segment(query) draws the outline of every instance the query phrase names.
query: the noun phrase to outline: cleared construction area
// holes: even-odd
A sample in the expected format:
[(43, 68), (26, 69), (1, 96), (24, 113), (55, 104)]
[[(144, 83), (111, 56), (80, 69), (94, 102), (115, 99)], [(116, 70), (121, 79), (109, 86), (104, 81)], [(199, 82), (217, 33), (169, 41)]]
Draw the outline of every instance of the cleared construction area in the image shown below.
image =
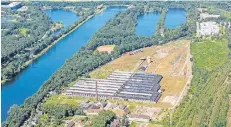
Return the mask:
[(115, 46), (116, 45), (103, 45), (105, 46), (101, 46), (97, 47), (96, 51), (101, 52), (106, 52), (110, 54), (111, 54), (111, 53), (113, 50)]
[(66, 91), (65, 95), (77, 96), (96, 97), (98, 100), (98, 97), (107, 98), (119, 99), (130, 100), (144, 101), (153, 102), (157, 102), (161, 96), (160, 89), (160, 84), (159, 84), (163, 76), (150, 73), (138, 72), (132, 73), (134, 72), (128, 72), (114, 71), (110, 76), (105, 79), (96, 79), (84, 78), (80, 80)]
[[(157, 105), (154, 106), (161, 108), (168, 106), (166, 107), (173, 107), (179, 104), (184, 95), (186, 95), (192, 76), (192, 62), (190, 61), (192, 57), (190, 53), (190, 41), (186, 40), (178, 40), (173, 42), (172, 42), (159, 46), (155, 46), (144, 48), (139, 52), (135, 54), (130, 54), (134, 52), (133, 51), (122, 55), (120, 58), (116, 59), (109, 63), (97, 69), (90, 73), (91, 78), (103, 79), (109, 76), (112, 72), (117, 71), (128, 71), (132, 72), (132, 71), (150, 73), (158, 74), (164, 76), (160, 83), (161, 87), (164, 91)], [(148, 57), (150, 57), (151, 61), (149, 64)], [(141, 69), (136, 70), (137, 67)], [(142, 60), (145, 58), (147, 60)]]

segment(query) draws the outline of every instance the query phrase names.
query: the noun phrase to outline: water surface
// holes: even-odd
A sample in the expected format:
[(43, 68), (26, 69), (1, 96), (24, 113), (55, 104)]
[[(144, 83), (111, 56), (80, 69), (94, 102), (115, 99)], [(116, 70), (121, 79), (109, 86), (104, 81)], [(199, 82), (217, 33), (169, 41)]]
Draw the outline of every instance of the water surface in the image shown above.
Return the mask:
[(7, 113), (10, 107), (14, 104), (19, 104), (17, 105), (23, 104), (24, 100), (35, 93), (48, 78), (58, 69), (64, 64), (64, 62), (83, 46), (87, 44), (87, 43), (95, 33), (98, 30), (110, 19), (116, 14), (120, 11), (124, 9), (123, 7), (110, 7), (103, 12), (97, 15), (90, 19), (84, 24), (61, 40), (55, 45), (45, 54), (29, 65), (27, 69), (17, 76), (15, 80), (3, 85), (1, 91), (1, 115), (2, 121), (6, 119)]
[(160, 18), (160, 15), (162, 14), (155, 12), (149, 12), (147, 13), (143, 14), (145, 15), (140, 15), (138, 18), (138, 23), (136, 27), (136, 33), (137, 35), (146, 36), (152, 36), (156, 31), (156, 26)]
[(168, 10), (168, 11), (166, 15), (166, 18), (164, 23), (166, 28), (173, 29), (181, 25), (182, 24), (186, 23), (186, 11), (183, 9), (171, 8), (169, 9)]
[(63, 28), (58, 30), (55, 32), (53, 33), (56, 34), (57, 34), (61, 32), (61, 30), (65, 29), (70, 25), (74, 23), (74, 22), (78, 20), (79, 16), (73, 12), (64, 10), (62, 9), (56, 9), (52, 10), (46, 10), (45, 13), (55, 22), (62, 22), (64, 26), (63, 27)]

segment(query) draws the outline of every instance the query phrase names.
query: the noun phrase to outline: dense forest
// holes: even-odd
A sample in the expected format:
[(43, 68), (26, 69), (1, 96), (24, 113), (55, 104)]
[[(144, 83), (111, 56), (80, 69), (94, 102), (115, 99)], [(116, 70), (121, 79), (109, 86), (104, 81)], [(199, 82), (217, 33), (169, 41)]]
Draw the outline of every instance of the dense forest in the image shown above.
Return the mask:
[[(195, 25), (195, 21), (197, 20), (198, 16), (196, 9), (199, 5), (197, 3), (187, 2), (123, 2), (136, 5), (136, 7), (127, 10), (118, 14), (96, 33), (86, 46), (81, 48), (71, 59), (67, 60), (65, 64), (45, 82), (39, 90), (32, 96), (27, 99), (22, 106), (15, 106), (9, 110), (8, 119), (1, 125), (11, 127), (11, 126), (16, 127), (20, 126), (31, 116), (36, 115), (36, 109), (42, 102), (50, 91), (54, 91), (58, 93), (70, 83), (76, 80), (80, 77), (87, 74), (91, 71), (128, 51), (157, 44), (167, 43), (168, 41), (177, 39), (183, 37), (192, 37), (196, 30)], [(228, 73), (231, 64), (227, 62), (223, 65), (209, 72), (202, 67), (195, 65), (194, 68), (194, 76), (189, 96), (185, 98), (182, 105), (178, 108), (174, 114), (172, 125), (184, 126), (185, 125), (192, 125), (192, 119), (187, 118), (193, 118), (193, 114), (198, 112), (201, 108), (207, 110), (194, 118), (196, 121), (197, 117), (203, 118), (200, 123), (206, 126), (208, 123), (210, 115), (203, 117), (207, 114), (211, 113), (212, 109), (209, 106), (215, 102), (217, 107), (215, 112), (221, 111), (218, 116), (213, 116), (212, 120), (214, 124), (223, 124), (224, 116), (223, 114), (226, 109), (222, 109), (223, 105), (227, 105), (226, 102), (221, 102), (221, 98), (223, 98), (226, 93), (221, 93), (224, 91), (228, 92), (227, 85), (222, 83)], [(135, 28), (138, 16), (148, 11), (157, 11), (162, 12), (162, 16), (167, 12), (163, 11), (168, 8), (184, 8), (187, 13), (187, 23), (173, 30), (167, 29), (166, 30), (163, 37), (157, 34), (153, 34), (153, 36), (149, 37), (137, 36), (135, 33)], [(95, 51), (96, 47), (108, 44), (115, 44), (116, 46), (113, 54), (101, 53)], [(60, 117), (63, 115), (58, 113), (63, 111), (61, 107), (57, 110), (59, 111), (49, 109), (47, 112), (55, 116)], [(91, 6), (103, 3), (107, 5), (107, 2), (93, 2), (91, 3), (86, 3), (86, 6)], [(217, 90), (219, 85), (224, 86), (218, 94), (214, 95), (215, 90)], [(200, 105), (196, 106), (200, 98), (207, 102)], [(215, 83), (215, 87), (212, 88), (213, 85), (206, 85), (210, 83), (208, 82)], [(191, 108), (184, 110), (186, 106), (191, 106)], [(101, 118), (104, 120), (111, 120), (111, 118)], [(171, 126), (166, 120), (164, 124)], [(72, 113), (79, 110), (75, 108)], [(205, 98), (207, 91), (209, 96)], [(217, 99), (212, 98), (216, 95)], [(183, 122), (187, 119), (190, 121)], [(43, 4), (39, 2), (35, 4)], [(198, 121), (194, 124), (198, 125)], [(114, 2), (115, 5), (119, 3)], [(77, 4), (83, 4), (82, 2)], [(209, 90), (210, 86), (212, 90)], [(223, 110), (216, 110), (221, 109)]]
[(29, 59), (30, 55), (29, 50), (25, 49), (28, 48), (33, 47), (39, 45), (41, 40), (45, 34), (50, 28), (52, 24), (52, 21), (42, 12), (37, 9), (39, 8), (29, 7), (27, 11), (28, 12), (22, 12), (7, 10), (3, 10), (6, 12), (2, 15), (4, 16), (13, 16), (14, 20), (2, 22), (2, 33), (1, 40), (2, 42), (1, 49), (2, 75), (1, 79), (6, 80), (10, 78), (16, 72), (20, 71), (23, 67), (23, 62)]
[(44, 33), (49, 30), (50, 27), (52, 23), (51, 19), (48, 18), (43, 12), (39, 11), (38, 12), (38, 8), (29, 7), (27, 11), (27, 12), (12, 11), (12, 10), (5, 9), (5, 14), (4, 12), (3, 17), (11, 15), (15, 18), (13, 21), (8, 21), (2, 22), (2, 48), (1, 57), (5, 59), (2, 59), (3, 64), (4, 63), (7, 56), (8, 57), (13, 56), (14, 52), (18, 52), (27, 47), (28, 47), (43, 37)]

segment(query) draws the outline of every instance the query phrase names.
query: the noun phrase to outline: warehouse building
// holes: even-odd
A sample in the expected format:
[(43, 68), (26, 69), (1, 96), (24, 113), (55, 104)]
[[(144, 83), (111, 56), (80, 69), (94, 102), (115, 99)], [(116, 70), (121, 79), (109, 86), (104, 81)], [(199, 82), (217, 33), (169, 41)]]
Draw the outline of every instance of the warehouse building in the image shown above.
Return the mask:
[(120, 99), (131, 100), (146, 101), (157, 102), (162, 94), (157, 91), (160, 89), (160, 84), (159, 84), (162, 78), (162, 76), (149, 73), (145, 73), (137, 72), (136, 73), (128, 72), (114, 71), (108, 78), (104, 79), (95, 79), (85, 78), (81, 79), (74, 85), (67, 90), (66, 90), (65, 94), (67, 95), (76, 96), (97, 97), (109, 98)]
[(161, 75), (157, 75), (144, 73), (134, 73), (125, 83), (123, 89), (120, 90), (117, 95), (118, 97), (126, 99), (135, 100), (150, 101), (157, 102), (159, 99), (161, 95), (158, 91), (160, 89), (160, 85), (159, 82), (161, 81), (162, 77)]
[(219, 18), (220, 16), (221, 15), (216, 15), (205, 13), (201, 13), (200, 16), (200, 20), (206, 19), (209, 18)]

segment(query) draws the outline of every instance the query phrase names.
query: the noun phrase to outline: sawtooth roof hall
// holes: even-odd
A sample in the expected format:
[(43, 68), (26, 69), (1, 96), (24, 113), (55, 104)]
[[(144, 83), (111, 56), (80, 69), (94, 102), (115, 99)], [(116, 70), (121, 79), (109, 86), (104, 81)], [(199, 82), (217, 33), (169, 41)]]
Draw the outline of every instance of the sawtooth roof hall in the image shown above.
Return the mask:
[(146, 101), (157, 102), (159, 99), (161, 95), (162, 94), (158, 92), (160, 88), (160, 82), (163, 77), (160, 75), (153, 74), (149, 73), (137, 72), (136, 73), (128, 72), (114, 71), (108, 78), (104, 79), (95, 79), (85, 78), (81, 79), (74, 85), (68, 89), (65, 93), (66, 95), (79, 96), (95, 97), (114, 98), (132, 100)]

